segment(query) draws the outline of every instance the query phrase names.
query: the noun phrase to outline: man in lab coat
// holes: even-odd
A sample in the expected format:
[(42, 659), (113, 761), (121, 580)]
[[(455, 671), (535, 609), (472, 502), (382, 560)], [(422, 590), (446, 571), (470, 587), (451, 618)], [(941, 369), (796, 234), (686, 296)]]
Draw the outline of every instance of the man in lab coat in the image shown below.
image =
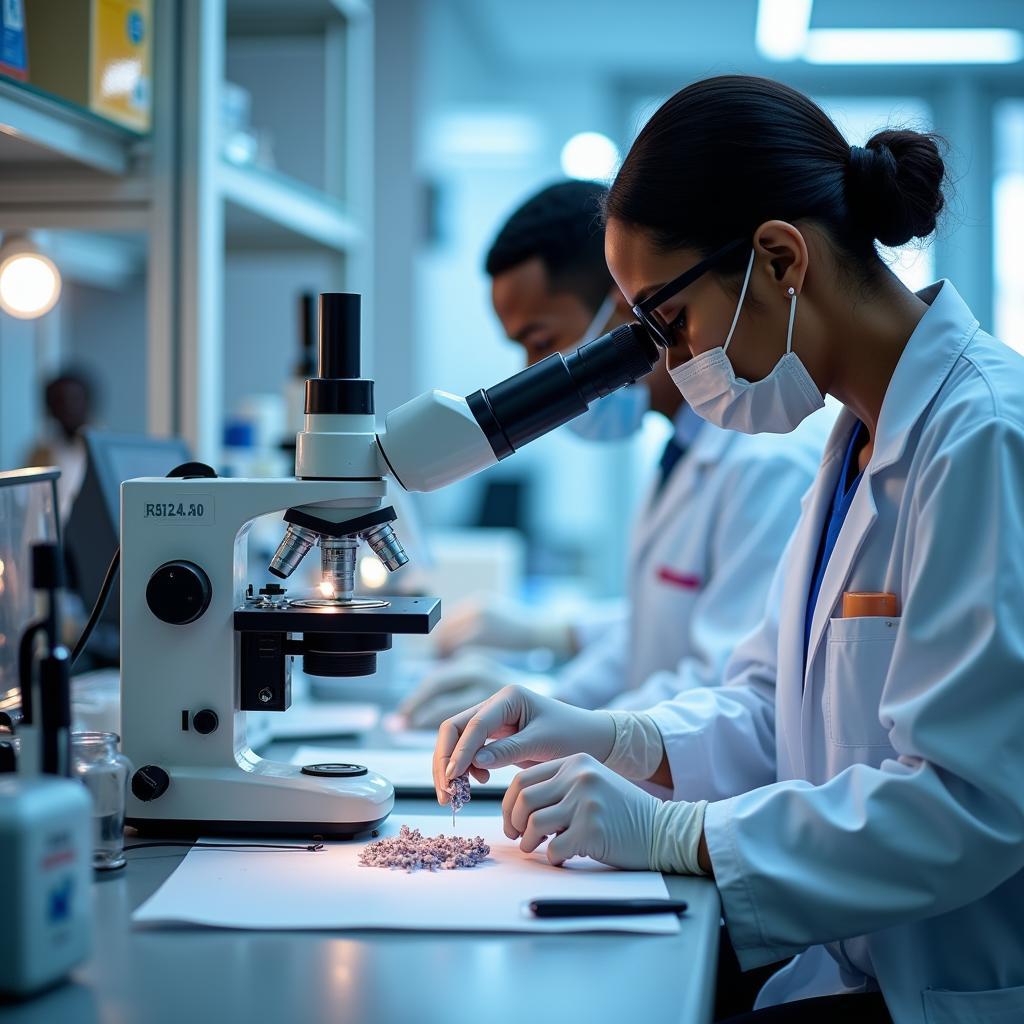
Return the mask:
[[(663, 361), (646, 379), (600, 401), (567, 427), (595, 443), (625, 440), (638, 431), (647, 410), (662, 416), (675, 426), (635, 521), (629, 546), (628, 601), (617, 617), (563, 618), (506, 603), (477, 604), (458, 609), (441, 624), (438, 640), (444, 654), (465, 646), (507, 649), (545, 647), (570, 660), (556, 676), (528, 678), (479, 653), (456, 656), (430, 675), (402, 705), (409, 725), (428, 729), (512, 682), (522, 682), (580, 707), (647, 708), (688, 688), (718, 685), (728, 656), (761, 618), (771, 577), (800, 512), (800, 499), (813, 480), (834, 414), (824, 409), (787, 437), (726, 432), (704, 422), (686, 406)], [(549, 186), (517, 209), (500, 230), (486, 258), (495, 311), (508, 337), (523, 347), (528, 366), (555, 352), (567, 352), (634, 318), (606, 267), (600, 211), (606, 188), (593, 182), (571, 181)]]

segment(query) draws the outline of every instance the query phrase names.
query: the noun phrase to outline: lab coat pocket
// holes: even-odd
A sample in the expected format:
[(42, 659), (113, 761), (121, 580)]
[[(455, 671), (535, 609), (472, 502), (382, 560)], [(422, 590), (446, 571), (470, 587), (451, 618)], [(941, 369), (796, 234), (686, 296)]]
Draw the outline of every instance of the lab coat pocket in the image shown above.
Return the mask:
[(927, 989), (922, 992), (926, 1024), (1007, 1024), (1024, 1020), (1024, 986), (1003, 989), (973, 992)]
[(879, 720), (879, 706), (900, 622), (899, 618), (875, 617), (831, 618), (828, 631), (823, 701), (827, 731), (830, 742), (837, 747), (890, 747), (888, 733)]

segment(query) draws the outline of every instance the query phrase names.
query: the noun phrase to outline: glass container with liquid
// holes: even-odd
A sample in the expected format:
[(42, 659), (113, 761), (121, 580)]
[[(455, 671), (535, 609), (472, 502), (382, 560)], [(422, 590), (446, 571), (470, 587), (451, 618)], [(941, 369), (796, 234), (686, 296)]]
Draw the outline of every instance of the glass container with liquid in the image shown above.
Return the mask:
[(89, 789), (93, 803), (93, 865), (96, 870), (111, 870), (123, 867), (126, 862), (123, 851), (127, 784), (131, 769), (130, 761), (118, 751), (119, 735), (109, 732), (82, 732), (71, 734), (73, 774)]

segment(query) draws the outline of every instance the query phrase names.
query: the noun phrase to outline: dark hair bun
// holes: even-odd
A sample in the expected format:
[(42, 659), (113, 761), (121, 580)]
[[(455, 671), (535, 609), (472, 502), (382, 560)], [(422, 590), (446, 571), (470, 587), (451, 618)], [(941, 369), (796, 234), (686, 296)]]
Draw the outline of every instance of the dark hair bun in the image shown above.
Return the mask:
[(915, 238), (924, 238), (935, 230), (938, 216), (944, 206), (943, 185), (945, 167), (936, 137), (930, 134), (909, 130), (890, 129), (876, 133), (864, 147), (851, 146), (847, 180), (847, 195), (852, 217), (863, 231), (887, 246), (899, 246)]

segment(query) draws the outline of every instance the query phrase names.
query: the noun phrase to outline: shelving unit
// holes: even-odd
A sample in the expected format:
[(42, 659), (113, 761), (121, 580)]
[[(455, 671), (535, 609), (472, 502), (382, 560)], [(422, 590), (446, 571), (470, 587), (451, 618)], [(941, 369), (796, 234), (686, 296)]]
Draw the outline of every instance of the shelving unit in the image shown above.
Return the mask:
[[(154, 4), (153, 131), (144, 138), (80, 109), (16, 83), (0, 79), (0, 231), (79, 232), (65, 249), (79, 266), (92, 237), (98, 246), (97, 275), (107, 267), (120, 284), (140, 259), (145, 275), (145, 323), (129, 336), (145, 338), (145, 358), (146, 428), (155, 435), (183, 435), (199, 459), (217, 461), (224, 413), (226, 322), (223, 298), (226, 268), (236, 260), (280, 257), (284, 262), (312, 252), (328, 262), (328, 287), (367, 291), (371, 275), (372, 9), (366, 0), (184, 0), (158, 3)], [(271, 48), (295, 39), (313, 39), (322, 50), (324, 87), (317, 103), (322, 123), (309, 125), (311, 147), (323, 152), (322, 180), (311, 183), (280, 169), (232, 163), (223, 156), (220, 119), (222, 83), (231, 54), (254, 40)], [(288, 81), (271, 81), (275, 96)], [(125, 246), (118, 246), (117, 232), (126, 233)]]
[(286, 177), (257, 168), (235, 165), (223, 160), (220, 167), (220, 189), (227, 204), (226, 225), (229, 246), (284, 249), (312, 243), (340, 253), (351, 252), (365, 241), (365, 233), (357, 221), (350, 215), (342, 202), (329, 195), (320, 193)]
[(113, 175), (127, 175), (140, 139), (135, 133), (55, 98), (36, 92), (25, 86), (0, 78), (0, 164), (64, 163)]

